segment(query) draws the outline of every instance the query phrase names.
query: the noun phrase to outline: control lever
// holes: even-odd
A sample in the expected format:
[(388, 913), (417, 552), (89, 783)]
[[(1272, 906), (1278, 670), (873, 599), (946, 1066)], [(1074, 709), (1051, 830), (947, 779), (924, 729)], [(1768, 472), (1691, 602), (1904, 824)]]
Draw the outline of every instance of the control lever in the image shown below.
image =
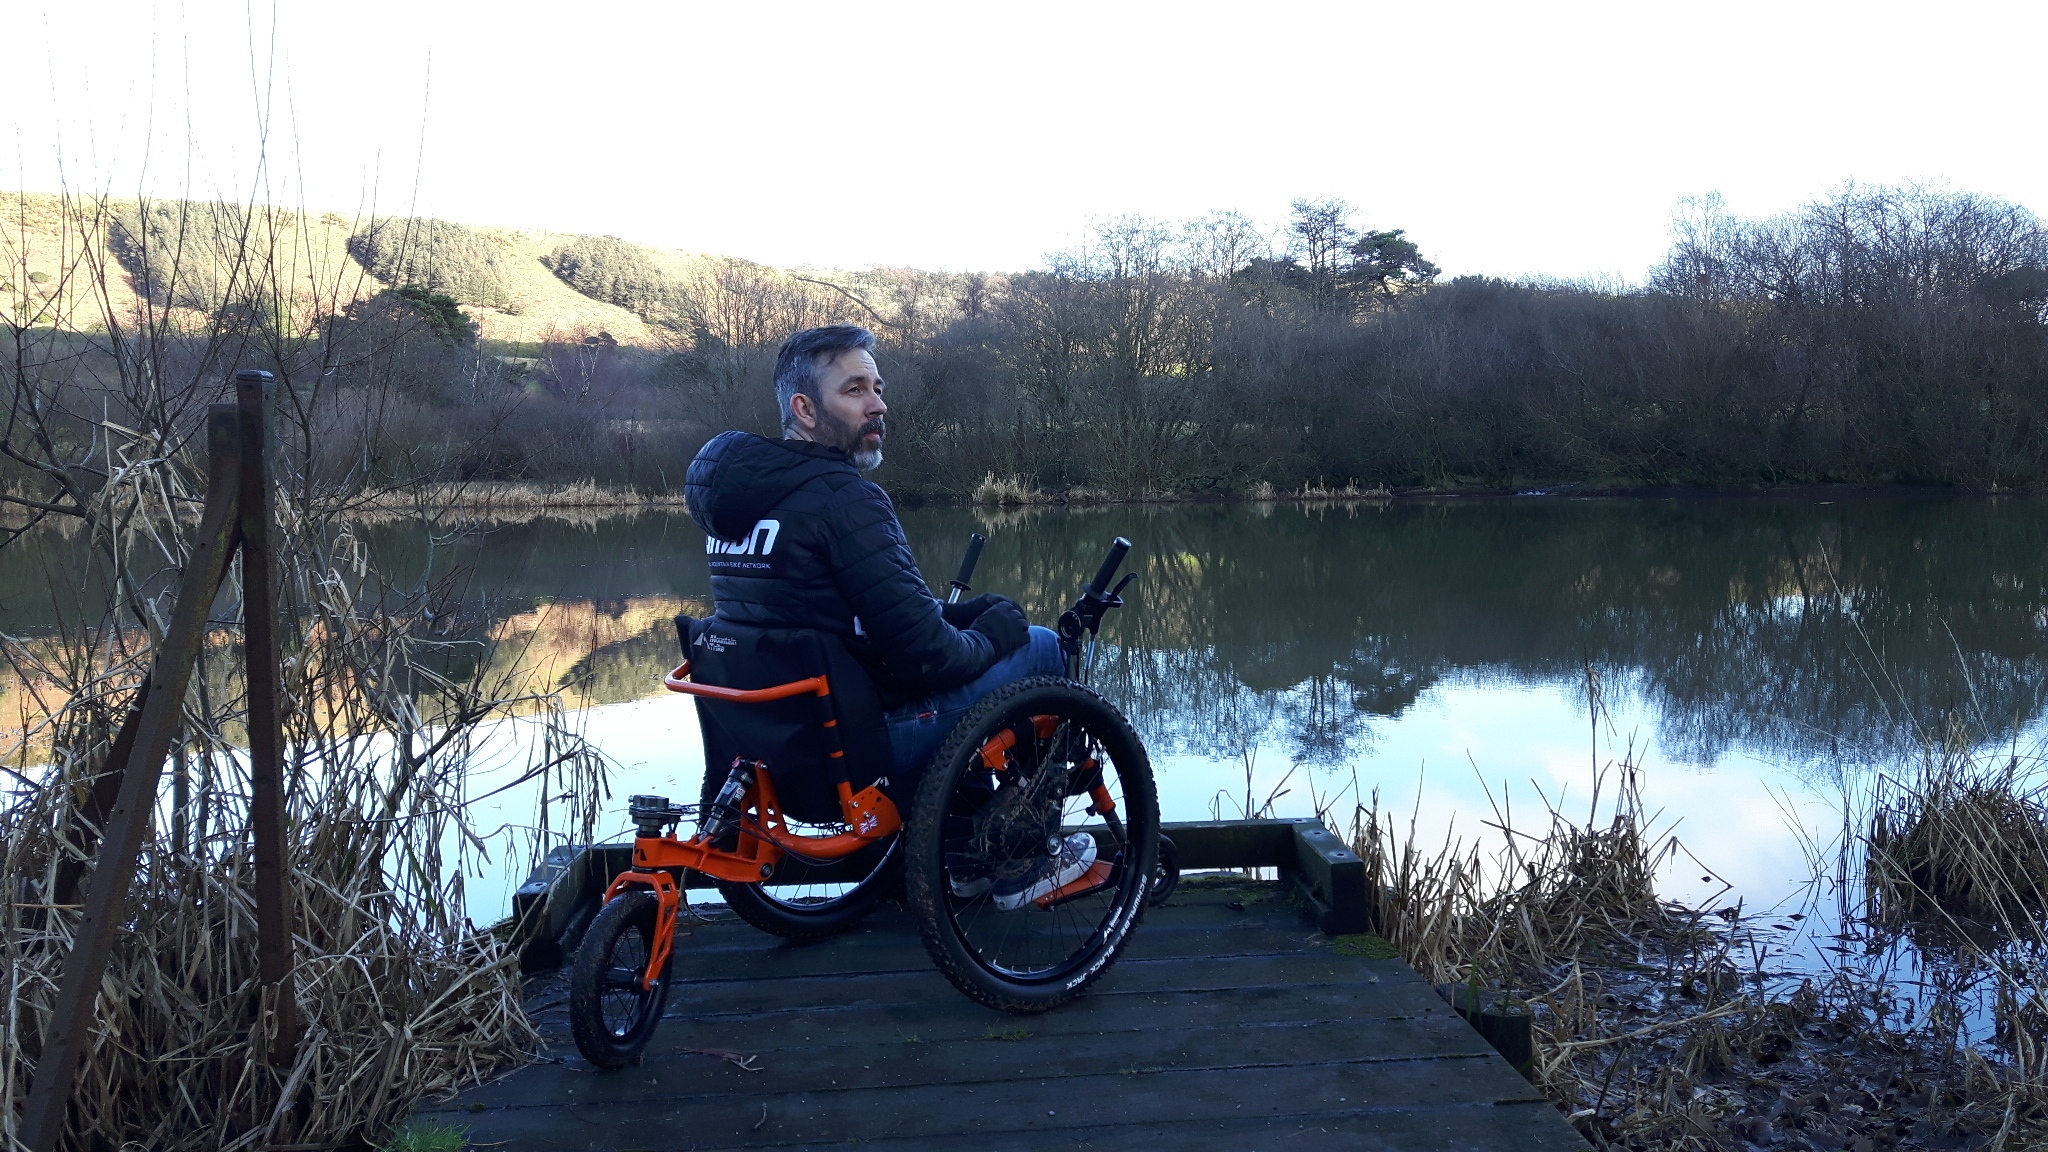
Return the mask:
[(978, 532), (971, 534), (966, 551), (956, 576), (950, 583), (951, 590), (947, 602), (956, 604), (966, 592), (971, 591), (971, 581), (987, 539), (983, 534)]

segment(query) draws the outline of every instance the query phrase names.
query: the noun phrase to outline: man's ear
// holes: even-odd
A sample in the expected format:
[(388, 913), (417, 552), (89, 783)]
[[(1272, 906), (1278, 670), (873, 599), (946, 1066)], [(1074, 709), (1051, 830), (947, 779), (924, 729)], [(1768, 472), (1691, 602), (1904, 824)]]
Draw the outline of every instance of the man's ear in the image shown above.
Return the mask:
[(798, 426), (808, 432), (816, 427), (816, 413), (813, 399), (806, 394), (799, 392), (793, 395), (791, 401), (791, 412)]

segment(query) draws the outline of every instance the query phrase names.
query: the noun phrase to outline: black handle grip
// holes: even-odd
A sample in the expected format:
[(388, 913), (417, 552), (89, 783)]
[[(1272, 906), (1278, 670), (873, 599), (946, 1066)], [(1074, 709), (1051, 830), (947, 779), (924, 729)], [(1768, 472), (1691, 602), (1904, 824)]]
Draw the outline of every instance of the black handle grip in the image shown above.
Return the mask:
[(1131, 542), (1120, 536), (1113, 541), (1108, 553), (1087, 589), (1090, 594), (1100, 596), (1106, 592), (1110, 583), (1131, 547)]
[(977, 532), (971, 535), (957, 574), (950, 586), (954, 590), (953, 599), (957, 600), (959, 594), (970, 589), (973, 575), (987, 540), (983, 534)]

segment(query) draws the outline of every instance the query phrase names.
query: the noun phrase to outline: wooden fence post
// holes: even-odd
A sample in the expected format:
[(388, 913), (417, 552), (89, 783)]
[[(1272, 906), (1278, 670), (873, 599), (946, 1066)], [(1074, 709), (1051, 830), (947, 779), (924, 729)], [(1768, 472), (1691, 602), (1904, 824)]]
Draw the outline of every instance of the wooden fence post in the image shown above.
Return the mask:
[(209, 464), (207, 496), (197, 540), (180, 581), (179, 594), (170, 625), (154, 659), (130, 749), (87, 883), (84, 906), (41, 1048), (18, 1139), (31, 1152), (52, 1152), (62, 1131), (79, 1062), (91, 1032), (95, 1004), (142, 845), (152, 822), (163, 764), (182, 723), (182, 709), (213, 602), (234, 551), (240, 487), (240, 420), (235, 405), (217, 404), (209, 407), (207, 429)]
[(258, 933), (258, 973), (265, 1007), (274, 1014), (275, 1042), (270, 1055), (275, 1065), (288, 1068), (295, 1058), (298, 1033), (292, 966), (292, 914), (287, 879), (286, 794), (282, 774), (280, 695), (272, 521), (270, 394), (275, 382), (270, 372), (245, 370), (236, 375), (241, 457), (238, 528), (243, 582), (245, 668), (248, 688), (254, 880)]

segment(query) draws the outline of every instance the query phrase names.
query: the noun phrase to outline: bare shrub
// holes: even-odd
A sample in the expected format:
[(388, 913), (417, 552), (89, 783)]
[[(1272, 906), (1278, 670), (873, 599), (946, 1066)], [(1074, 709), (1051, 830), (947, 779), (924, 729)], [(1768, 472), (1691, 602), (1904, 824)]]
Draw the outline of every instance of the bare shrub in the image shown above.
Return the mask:
[[(304, 216), (258, 205), (239, 210), (248, 247), (228, 253), (231, 277), (192, 280), (226, 296), (200, 311), (173, 287), (117, 307), (120, 271), (107, 252), (116, 203), (66, 198), (67, 290), (5, 316), (0, 381), (12, 413), (0, 442), (1, 546), (34, 547), (55, 534), (80, 546), (54, 550), (88, 607), (48, 634), (0, 637), (0, 652), (45, 704), (0, 751), (9, 793), (0, 817), (0, 891), (7, 893), (0, 957), (6, 1031), (0, 1054), (0, 1130), (11, 1136), (49, 1028), (87, 1026), (94, 1033), (77, 1080), (63, 1147), (217, 1148), (375, 1141), (424, 1094), (454, 1089), (526, 1058), (533, 1043), (507, 941), (468, 922), (462, 870), (486, 850), (517, 855), (590, 832), (602, 786), (599, 761), (564, 721), (558, 700), (474, 658), (480, 641), (446, 631), (452, 573), (432, 571), (393, 587), (346, 517), (385, 482), (416, 488), (415, 516), (440, 517), (430, 482), (446, 478), (447, 454), (422, 449), (403, 462), (375, 459), (397, 412), (429, 402), (409, 386), (431, 379), (447, 402), (489, 377), (475, 351), (450, 348), (401, 311), (363, 310), (362, 273), (271, 246)], [(76, 884), (96, 845), (90, 798), (109, 777), (109, 745), (173, 609), (168, 590), (188, 558), (203, 468), (196, 430), (233, 369), (253, 365), (278, 375), (277, 503), (287, 778), (289, 889), (299, 927), (291, 988), (307, 1030), (291, 1066), (277, 1068), (256, 972), (246, 769), (238, 748), (247, 707), (236, 628), (215, 628), (184, 706), (185, 730), (161, 800), (166, 815), (145, 846), (103, 989), (87, 1022), (49, 1019), (75, 920)], [(534, 821), (491, 844), (467, 820), (477, 744), (522, 724), (526, 779), (542, 796)], [(176, 259), (159, 269), (165, 286), (188, 282)]]

